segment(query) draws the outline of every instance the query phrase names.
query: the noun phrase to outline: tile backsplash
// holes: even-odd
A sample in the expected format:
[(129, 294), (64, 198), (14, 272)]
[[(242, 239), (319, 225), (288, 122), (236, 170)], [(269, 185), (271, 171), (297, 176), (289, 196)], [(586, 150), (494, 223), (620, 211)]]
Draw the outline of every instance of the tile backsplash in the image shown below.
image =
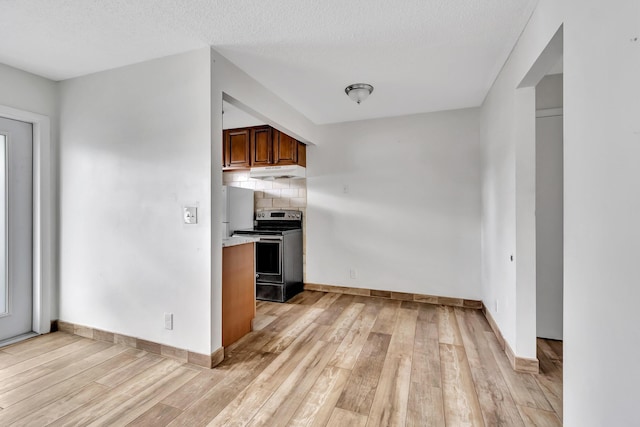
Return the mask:
[(306, 179), (290, 179), (286, 178), (269, 181), (249, 178), (249, 171), (223, 172), (223, 185), (246, 188), (254, 190), (254, 205), (256, 211), (280, 209), (292, 209), (301, 211), (303, 214), (303, 270), (304, 278), (306, 281), (306, 210), (307, 202)]
[(223, 183), (226, 185), (251, 189), (254, 190), (255, 204), (256, 211), (276, 209), (295, 209), (303, 212), (303, 218), (306, 211), (306, 179), (290, 179), (286, 178), (269, 181), (249, 178), (249, 171), (239, 171), (237, 172), (223, 172)]

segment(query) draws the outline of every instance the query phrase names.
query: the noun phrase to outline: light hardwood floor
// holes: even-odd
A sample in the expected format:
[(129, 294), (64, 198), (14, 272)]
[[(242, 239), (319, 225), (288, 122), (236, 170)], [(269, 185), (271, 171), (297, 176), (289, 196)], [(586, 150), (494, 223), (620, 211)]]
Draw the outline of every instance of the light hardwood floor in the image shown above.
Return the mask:
[(255, 331), (228, 348), (226, 360), (215, 369), (209, 370), (131, 348), (58, 332), (0, 349), (0, 425), (33, 426), (55, 425), (224, 426), (230, 425), (299, 426), (561, 426), (562, 404), (562, 343), (544, 340), (538, 341), (541, 375), (514, 373), (481, 311), (357, 296), (305, 291), (286, 304), (258, 302)]

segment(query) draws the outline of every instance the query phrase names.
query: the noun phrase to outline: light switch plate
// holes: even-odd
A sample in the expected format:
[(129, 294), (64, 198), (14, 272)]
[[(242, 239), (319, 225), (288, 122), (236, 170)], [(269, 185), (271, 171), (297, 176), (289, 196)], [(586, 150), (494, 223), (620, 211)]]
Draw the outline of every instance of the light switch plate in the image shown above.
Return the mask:
[(184, 223), (187, 224), (197, 224), (197, 207), (193, 206), (189, 206), (191, 207), (184, 207), (183, 209), (183, 213)]

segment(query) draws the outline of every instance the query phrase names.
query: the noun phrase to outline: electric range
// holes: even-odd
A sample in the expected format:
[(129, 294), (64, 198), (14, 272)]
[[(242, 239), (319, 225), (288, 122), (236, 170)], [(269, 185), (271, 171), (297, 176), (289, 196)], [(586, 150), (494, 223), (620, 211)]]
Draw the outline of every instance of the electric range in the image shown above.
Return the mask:
[(270, 210), (257, 212), (254, 228), (234, 231), (234, 235), (247, 236), (257, 238), (255, 255), (256, 277), (256, 298), (260, 300), (284, 302), (303, 290), (302, 211), (292, 210)]

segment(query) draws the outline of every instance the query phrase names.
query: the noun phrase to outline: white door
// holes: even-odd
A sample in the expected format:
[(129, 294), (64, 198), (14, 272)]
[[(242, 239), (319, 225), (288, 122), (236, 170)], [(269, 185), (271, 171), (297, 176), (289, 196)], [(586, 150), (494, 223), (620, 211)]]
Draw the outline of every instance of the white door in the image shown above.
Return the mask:
[(33, 159), (32, 124), (0, 118), (0, 341), (27, 333), (32, 331), (32, 298), (33, 293), (32, 270), (32, 235), (33, 219), (32, 208), (33, 202), (32, 181)]

